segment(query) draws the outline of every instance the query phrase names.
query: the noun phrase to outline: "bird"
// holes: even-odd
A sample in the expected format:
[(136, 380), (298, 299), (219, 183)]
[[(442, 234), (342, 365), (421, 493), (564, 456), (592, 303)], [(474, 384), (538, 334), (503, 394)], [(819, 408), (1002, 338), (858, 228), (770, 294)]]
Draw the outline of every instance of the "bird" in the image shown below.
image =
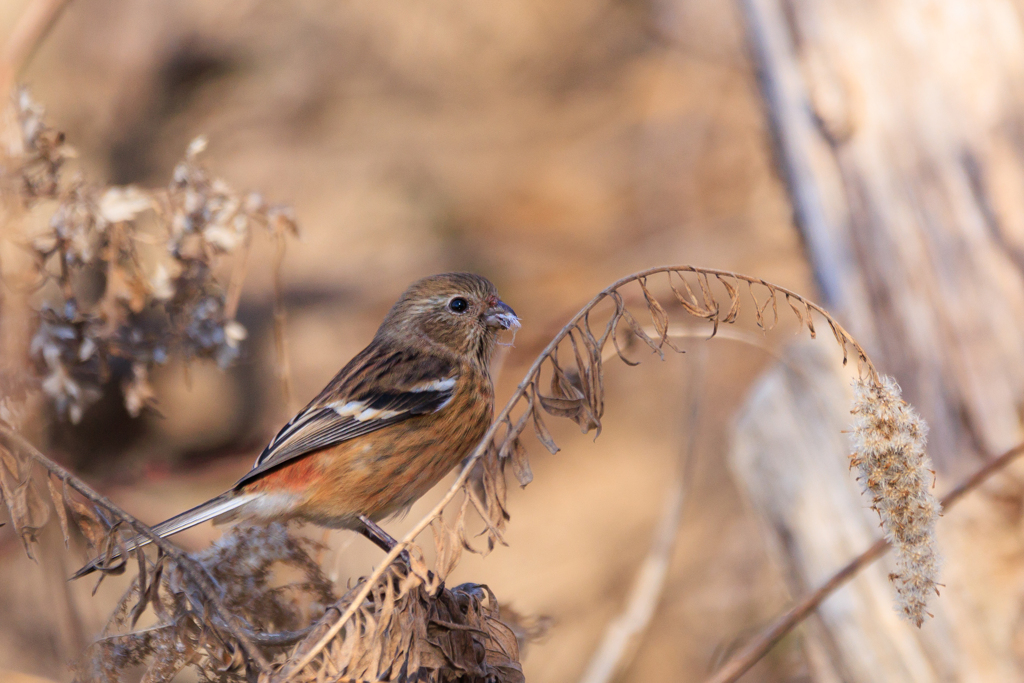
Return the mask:
[[(520, 327), (519, 318), (488, 279), (471, 273), (447, 273), (422, 278), (409, 286), (385, 317), (370, 343), (344, 366), (325, 388), (276, 434), (256, 460), (255, 465), (226, 492), (151, 528), (162, 539), (212, 519), (216, 523), (246, 520), (255, 523), (295, 520), (324, 527), (356, 530), (387, 551), (397, 543), (376, 523), (408, 508), (464, 459), (482, 438), (493, 420), (494, 390), (489, 365), (500, 331)], [(138, 535), (105, 557), (96, 557), (73, 575), (74, 579), (91, 573), (122, 554), (151, 542)]]

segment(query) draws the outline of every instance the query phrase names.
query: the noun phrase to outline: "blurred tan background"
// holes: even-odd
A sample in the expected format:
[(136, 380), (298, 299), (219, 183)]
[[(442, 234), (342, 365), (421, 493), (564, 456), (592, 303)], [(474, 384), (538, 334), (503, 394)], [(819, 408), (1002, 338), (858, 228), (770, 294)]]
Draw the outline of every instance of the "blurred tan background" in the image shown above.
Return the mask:
[[(497, 3), (328, 1), (74, 0), (33, 60), (24, 80), (80, 155), (79, 164), (94, 181), (164, 186), (190, 138), (209, 136), (208, 167), (231, 184), (293, 206), (302, 232), (289, 246), (283, 272), (288, 310), (287, 333), (295, 396), (288, 406), (276, 380), (271, 322), (273, 249), (258, 240), (238, 319), (251, 331), (242, 362), (225, 374), (211, 365), (169, 366), (157, 377), (160, 412), (131, 422), (115, 400), (96, 405), (77, 428), (55, 428), (49, 450), (145, 522), (156, 522), (223, 490), (245, 471), (267, 438), (368, 341), (384, 312), (409, 282), (429, 273), (467, 269), (490, 277), (524, 321), (499, 378), (498, 401), (508, 395), (539, 348), (595, 292), (625, 274), (657, 264), (688, 263), (755, 274), (814, 297), (814, 291), (783, 188), (773, 170), (769, 138), (736, 7), (716, 0)], [(452, 580), (486, 583), (520, 613), (551, 617), (551, 629), (524, 657), (527, 680), (542, 683), (577, 680), (624, 597), (649, 544), (675, 464), (689, 432), (695, 429), (695, 474), (667, 584), (649, 631), (621, 679), (631, 681), (699, 681), (741, 640), (780, 611), (788, 596), (724, 463), (731, 417), (769, 355), (755, 348), (722, 340), (685, 342), (689, 356), (650, 357), (638, 368), (609, 364), (607, 421), (600, 439), (582, 438), (572, 424), (554, 426), (563, 451), (555, 456), (530, 446), (535, 482), (512, 496), (509, 547), (463, 561)], [(98, 630), (118, 589), (107, 584), (91, 599), (91, 583), (65, 587), (59, 571), (29, 561), (9, 528), (0, 529), (0, 678), (16, 671), (69, 681), (68, 664)], [(331, 532), (327, 560), (341, 583), (370, 569), (380, 551), (348, 532)], [(802, 681), (806, 676), (799, 634), (786, 641), (743, 680)], [(686, 403), (695, 362), (703, 365), (698, 420), (689, 421)], [(6, 0), (0, 7), (0, 40), (27, 3)], [(435, 490), (404, 519), (385, 525), (396, 535), (426, 509)], [(206, 525), (180, 541), (199, 548), (219, 533)], [(782, 331), (762, 338), (768, 346), (791, 337)], [(67, 555), (65, 577), (81, 558)]]

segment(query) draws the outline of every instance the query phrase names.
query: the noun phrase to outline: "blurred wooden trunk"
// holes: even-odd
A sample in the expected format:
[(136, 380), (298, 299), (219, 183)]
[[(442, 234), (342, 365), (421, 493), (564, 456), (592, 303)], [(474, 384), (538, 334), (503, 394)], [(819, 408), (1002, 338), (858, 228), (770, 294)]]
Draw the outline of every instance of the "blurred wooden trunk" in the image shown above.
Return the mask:
[[(938, 493), (943, 493), (986, 459), (1021, 441), (1024, 404), (1024, 32), (1020, 6), (1004, 0), (741, 0), (777, 153), (825, 302), (869, 350), (882, 372), (893, 375), (932, 427), (928, 448), (938, 470)], [(1015, 469), (966, 499), (940, 522), (946, 590), (934, 601), (936, 616), (919, 631), (895, 619), (885, 569), (871, 571), (822, 607), (815, 637), (819, 681), (1024, 681), (1020, 657), (1024, 652), (1024, 557), (1022, 469)], [(763, 514), (797, 591), (816, 586), (880, 532), (846, 469), (847, 443), (836, 435), (850, 424), (846, 374), (799, 346), (756, 389), (740, 420), (732, 466)]]

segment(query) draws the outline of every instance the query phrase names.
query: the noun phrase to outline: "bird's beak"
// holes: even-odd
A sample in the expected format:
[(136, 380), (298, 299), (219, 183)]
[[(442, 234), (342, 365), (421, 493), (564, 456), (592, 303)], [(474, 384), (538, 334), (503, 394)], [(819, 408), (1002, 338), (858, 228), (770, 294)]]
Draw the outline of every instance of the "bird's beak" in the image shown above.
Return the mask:
[(485, 312), (484, 321), (489, 328), (506, 330), (520, 327), (520, 322), (517, 316), (511, 307), (500, 300)]

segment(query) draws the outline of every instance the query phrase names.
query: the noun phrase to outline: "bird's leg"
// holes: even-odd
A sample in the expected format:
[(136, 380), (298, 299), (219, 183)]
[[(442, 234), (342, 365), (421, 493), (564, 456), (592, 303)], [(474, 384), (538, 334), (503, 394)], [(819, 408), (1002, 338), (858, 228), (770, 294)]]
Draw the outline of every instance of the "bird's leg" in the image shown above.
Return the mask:
[[(364, 515), (359, 515), (358, 519), (362, 523), (358, 531), (388, 553), (399, 543), (378, 525), (373, 521)], [(407, 550), (402, 550), (398, 557), (406, 564), (407, 568), (411, 566), (411, 560)], [(427, 576), (433, 579), (433, 572), (428, 570)], [(445, 587), (442, 581), (438, 593)]]
[(361, 527), (357, 531), (366, 537), (384, 551), (389, 552), (397, 545), (397, 541), (373, 521), (365, 515), (359, 515), (358, 519), (361, 523)]
[[(357, 530), (379, 547), (386, 552), (390, 552), (398, 543), (397, 541), (371, 519), (364, 515), (359, 515), (359, 520), (362, 526)], [(404, 549), (399, 556), (407, 565), (411, 564), (410, 557)]]

